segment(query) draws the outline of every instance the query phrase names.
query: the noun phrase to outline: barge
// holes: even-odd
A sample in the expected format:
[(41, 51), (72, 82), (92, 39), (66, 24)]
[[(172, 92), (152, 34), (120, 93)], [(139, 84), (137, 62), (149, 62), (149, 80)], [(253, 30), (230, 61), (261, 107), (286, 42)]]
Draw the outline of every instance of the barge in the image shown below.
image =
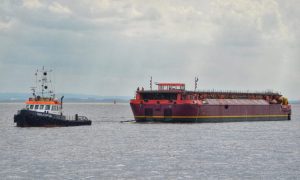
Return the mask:
[(178, 123), (223, 122), (257, 121), (266, 121), (291, 120), (291, 105), (288, 103), (288, 99), (284, 97), (279, 93), (270, 91), (264, 92), (246, 92), (224, 91), (191, 91), (185, 90), (185, 84), (181, 83), (157, 83), (158, 89), (154, 90), (137, 89), (135, 98), (130, 100), (130, 105), (136, 122), (163, 122)]

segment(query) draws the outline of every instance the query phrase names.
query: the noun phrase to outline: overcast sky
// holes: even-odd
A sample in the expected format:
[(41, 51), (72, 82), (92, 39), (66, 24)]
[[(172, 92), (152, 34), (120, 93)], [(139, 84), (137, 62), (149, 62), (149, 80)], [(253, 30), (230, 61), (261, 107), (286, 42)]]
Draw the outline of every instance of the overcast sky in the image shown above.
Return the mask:
[(133, 95), (137, 86), (149, 87), (149, 80), (152, 75), (154, 82), (181, 82), (186, 83), (188, 89), (193, 89), (194, 77), (199, 76), (199, 89), (206, 89), (261, 90), (272, 89), (281, 92), (291, 99), (300, 99), (300, 0), (294, 0), (198, 0), (91, 0), (0, 0), (0, 92), (28, 92), (33, 82), (35, 69), (44, 66), (54, 70), (54, 79), (56, 92), (102, 95)]

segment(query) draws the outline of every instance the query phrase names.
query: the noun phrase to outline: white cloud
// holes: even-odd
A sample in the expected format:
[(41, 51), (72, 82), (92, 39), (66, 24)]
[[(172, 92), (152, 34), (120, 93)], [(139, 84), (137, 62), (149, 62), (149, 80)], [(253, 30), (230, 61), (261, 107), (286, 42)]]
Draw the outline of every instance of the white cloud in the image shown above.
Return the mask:
[(7, 22), (3, 21), (0, 20), (0, 32), (2, 30), (6, 30), (10, 28), (11, 27), (13, 23), (10, 21)]
[(70, 14), (73, 12), (66, 6), (64, 6), (60, 4), (57, 2), (53, 2), (48, 8), (51, 12), (61, 14)]
[(38, 0), (23, 0), (23, 6), (30, 9), (34, 9), (42, 7), (42, 3)]

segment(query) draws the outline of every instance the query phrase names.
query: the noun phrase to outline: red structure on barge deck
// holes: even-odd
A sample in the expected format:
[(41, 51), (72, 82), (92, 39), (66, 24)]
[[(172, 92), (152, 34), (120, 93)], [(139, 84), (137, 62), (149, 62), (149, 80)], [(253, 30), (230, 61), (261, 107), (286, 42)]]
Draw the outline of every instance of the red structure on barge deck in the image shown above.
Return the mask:
[(279, 93), (271, 92), (236, 92), (230, 91), (226, 92), (216, 91), (186, 91), (184, 83), (157, 83), (158, 87), (158, 90), (137, 90), (135, 99), (130, 100), (130, 105), (134, 115), (135, 121), (140, 122), (221, 122), (248, 121), (264, 121), (287, 120), (291, 120), (291, 107), (288, 103), (288, 100)]

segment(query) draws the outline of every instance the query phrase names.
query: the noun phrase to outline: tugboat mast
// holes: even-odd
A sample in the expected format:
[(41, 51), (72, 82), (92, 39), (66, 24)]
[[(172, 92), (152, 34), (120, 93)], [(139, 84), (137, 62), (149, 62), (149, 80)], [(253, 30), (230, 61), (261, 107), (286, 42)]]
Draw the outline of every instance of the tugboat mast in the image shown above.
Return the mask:
[(39, 93), (40, 93), (42, 98), (43, 98), (48, 94), (50, 97), (55, 98), (55, 94), (54, 94), (53, 90), (49, 89), (49, 84), (52, 87), (51, 85), (52, 81), (48, 79), (48, 75), (53, 71), (51, 70), (47, 70), (43, 67), (40, 71), (38, 68), (35, 74), (36, 78), (36, 87), (33, 87), (32, 89), (34, 97), (36, 97), (36, 88), (39, 88)]

